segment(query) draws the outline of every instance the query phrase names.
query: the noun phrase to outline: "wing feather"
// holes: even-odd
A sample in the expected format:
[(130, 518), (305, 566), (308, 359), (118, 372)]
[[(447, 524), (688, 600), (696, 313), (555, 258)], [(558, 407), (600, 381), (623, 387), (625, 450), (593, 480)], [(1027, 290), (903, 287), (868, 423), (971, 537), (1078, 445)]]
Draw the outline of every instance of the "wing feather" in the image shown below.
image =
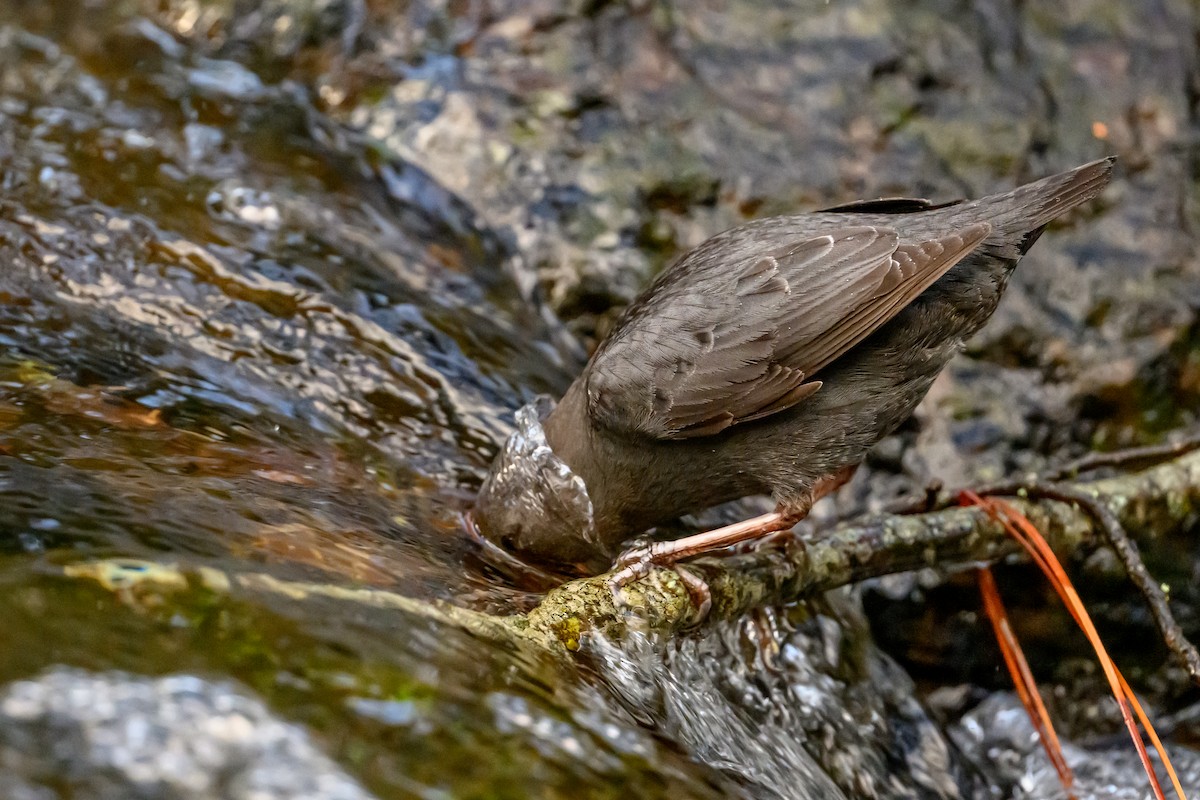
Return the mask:
[(864, 225), (840, 227), (817, 235), (781, 235), (766, 246), (744, 228), (713, 238), (665, 272), (628, 311), (589, 364), (587, 376), (588, 409), (596, 422), (616, 432), (665, 439), (704, 436), (790, 408), (821, 388), (813, 375), (885, 323), (988, 236), (990, 224), (979, 223), (919, 242), (903, 242), (892, 227)]

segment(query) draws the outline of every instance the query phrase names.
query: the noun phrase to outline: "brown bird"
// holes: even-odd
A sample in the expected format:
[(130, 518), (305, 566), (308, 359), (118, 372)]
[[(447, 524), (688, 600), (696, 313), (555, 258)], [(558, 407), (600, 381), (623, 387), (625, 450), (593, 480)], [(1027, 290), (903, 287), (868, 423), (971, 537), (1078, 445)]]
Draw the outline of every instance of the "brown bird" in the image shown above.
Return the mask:
[(920, 199), (886, 199), (854, 203), (814, 213), (752, 221), (706, 241), (666, 270), (633, 303), (552, 412), (518, 414), (519, 430), (505, 443), (480, 491), (475, 512), (482, 533), (494, 543), (532, 560), (596, 572), (606, 568), (628, 538), (682, 515), (745, 496), (768, 493), (776, 502), (776, 512), (707, 533), (643, 547), (622, 559), (619, 583), (679, 558), (789, 528), (806, 515), (815, 501), (847, 480), (872, 446), (908, 418), (944, 366), (993, 313), (1015, 266), (1051, 220), (1097, 195), (1108, 182), (1115, 158), (1108, 158), (982, 200), (935, 205)]

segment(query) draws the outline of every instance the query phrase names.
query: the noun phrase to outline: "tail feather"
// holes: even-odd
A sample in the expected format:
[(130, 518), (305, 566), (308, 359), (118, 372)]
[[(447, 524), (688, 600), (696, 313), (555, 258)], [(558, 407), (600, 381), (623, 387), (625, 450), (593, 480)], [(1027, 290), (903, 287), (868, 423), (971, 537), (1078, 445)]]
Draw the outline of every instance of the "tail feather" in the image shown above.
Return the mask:
[(1005, 239), (1011, 241), (1014, 236), (1026, 239), (1022, 252), (1033, 243), (1041, 229), (1054, 219), (1072, 208), (1096, 197), (1109, 182), (1116, 157), (1109, 157), (1024, 185), (1009, 192), (987, 197), (966, 206), (987, 206), (989, 220), (993, 226), (992, 240)]

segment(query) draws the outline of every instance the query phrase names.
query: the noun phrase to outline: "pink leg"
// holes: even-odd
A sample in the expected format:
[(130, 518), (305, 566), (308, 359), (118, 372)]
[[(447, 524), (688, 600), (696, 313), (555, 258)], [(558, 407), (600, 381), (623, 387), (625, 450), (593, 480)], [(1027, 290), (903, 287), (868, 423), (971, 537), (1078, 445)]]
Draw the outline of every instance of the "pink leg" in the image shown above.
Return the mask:
[(787, 529), (804, 517), (775, 511), (731, 525), (671, 541), (658, 541), (628, 550), (619, 556), (614, 566), (616, 570), (610, 578), (610, 582), (617, 587), (623, 586), (648, 574), (654, 566), (667, 566), (688, 557), (724, 548), (771, 533)]
[[(685, 558), (729, 547), (733, 545), (789, 529), (806, 516), (814, 502), (839, 488), (851, 478), (857, 466), (845, 468), (834, 474), (817, 482), (807, 502), (785, 510), (779, 510), (720, 528), (675, 540), (655, 542), (630, 549), (619, 556), (608, 581), (615, 591), (647, 575), (654, 566), (670, 566)], [(692, 574), (692, 581), (699, 580)], [(689, 586), (690, 590), (694, 592), (694, 586)]]
[(725, 548), (760, 537), (766, 534), (789, 529), (804, 517), (806, 513), (795, 513), (785, 514), (777, 510), (773, 512), (709, 531), (671, 541), (654, 543), (650, 548), (656, 554), (667, 558), (671, 561), (676, 561), (703, 553)]

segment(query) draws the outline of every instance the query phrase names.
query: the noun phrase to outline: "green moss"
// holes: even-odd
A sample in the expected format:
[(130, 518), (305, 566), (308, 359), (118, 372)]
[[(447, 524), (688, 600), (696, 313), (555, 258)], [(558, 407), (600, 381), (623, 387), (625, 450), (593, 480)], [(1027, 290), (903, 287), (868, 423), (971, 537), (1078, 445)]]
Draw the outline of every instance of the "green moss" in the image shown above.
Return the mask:
[[(545, 757), (544, 748), (563, 745), (543, 738), (547, 724), (569, 740), (572, 750), (597, 754), (592, 768), (600, 771), (588, 795), (595, 798), (669, 797), (671, 782), (661, 776), (662, 754), (630, 754), (575, 723), (560, 694), (578, 680), (573, 663), (516, 631), (539, 631), (518, 618), (496, 618), (377, 591), (290, 582), (260, 574), (240, 574), (126, 559), (68, 564), (60, 570), (30, 569), (37, 560), (24, 556), (0, 560), (0, 614), (5, 620), (5, 647), (0, 649), (0, 683), (30, 677), (55, 664), (156, 676), (184, 672), (230, 678), (250, 688), (278, 714), (321, 733), (334, 756), (379, 796), (407, 796), (416, 788), (461, 798), (578, 797), (578, 773), (573, 761)], [(570, 612), (556, 615), (549, 629), (565, 650), (579, 649), (587, 615)], [(611, 599), (603, 585), (578, 591), (579, 609), (598, 608), (612, 618)]]

